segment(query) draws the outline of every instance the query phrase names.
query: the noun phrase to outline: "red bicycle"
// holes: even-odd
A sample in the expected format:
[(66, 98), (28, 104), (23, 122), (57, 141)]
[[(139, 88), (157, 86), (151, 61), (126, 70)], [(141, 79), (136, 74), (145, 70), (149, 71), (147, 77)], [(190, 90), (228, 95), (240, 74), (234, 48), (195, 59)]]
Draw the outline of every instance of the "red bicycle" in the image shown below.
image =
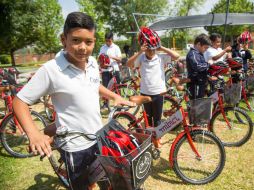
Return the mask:
[[(119, 122), (129, 130), (134, 129), (141, 130), (147, 129), (153, 132), (153, 139), (159, 139), (167, 133), (171, 131), (178, 126), (182, 124), (183, 128), (182, 132), (178, 134), (170, 149), (169, 161), (170, 165), (174, 170), (178, 177), (179, 177), (184, 181), (193, 184), (205, 184), (214, 180), (221, 172), (225, 163), (225, 151), (222, 142), (212, 133), (206, 130), (202, 130), (200, 124), (189, 125), (186, 118), (186, 113), (181, 105), (182, 99), (174, 103), (170, 107), (163, 111), (163, 115), (167, 118), (158, 127), (149, 126), (147, 115), (142, 104), (151, 101), (151, 97), (138, 96), (130, 97), (130, 100), (142, 106), (141, 116), (137, 118), (133, 115), (123, 110), (125, 108), (121, 108), (120, 112), (116, 107), (116, 112), (111, 114), (112, 118)], [(194, 116), (198, 121), (202, 116), (202, 118), (208, 114), (202, 114), (200, 111), (196, 110), (197, 115)], [(159, 157), (159, 150), (154, 147), (153, 155), (155, 159)], [(203, 107), (203, 111), (207, 111), (207, 107)], [(206, 122), (209, 122), (210, 118), (206, 118)], [(155, 146), (157, 141), (153, 140)], [(142, 121), (144, 121), (142, 126)]]
[[(6, 151), (11, 155), (15, 157), (22, 158), (24, 158), (34, 156), (33, 154), (29, 152), (29, 141), (27, 136), (25, 132), (22, 128), (17, 120), (13, 111), (12, 104), (13, 99), (19, 89), (13, 86), (9, 85), (5, 85), (5, 87), (2, 96), (4, 100), (6, 108), (6, 114), (4, 118), (2, 120), (0, 124), (0, 139), (3, 146)], [(31, 116), (34, 123), (38, 128), (41, 132), (45, 128), (47, 124), (46, 123), (42, 116), (38, 113), (32, 110), (30, 110)]]

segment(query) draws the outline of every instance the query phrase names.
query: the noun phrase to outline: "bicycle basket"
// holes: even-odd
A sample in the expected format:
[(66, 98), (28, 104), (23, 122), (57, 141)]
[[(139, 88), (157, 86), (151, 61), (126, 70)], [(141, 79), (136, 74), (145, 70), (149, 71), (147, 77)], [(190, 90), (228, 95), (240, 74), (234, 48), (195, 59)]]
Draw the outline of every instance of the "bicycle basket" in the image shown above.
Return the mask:
[(212, 98), (202, 98), (198, 99), (190, 100), (190, 106), (188, 110), (189, 120), (191, 124), (198, 125), (204, 125), (209, 124), (210, 120), (212, 116)]
[(246, 87), (247, 85), (248, 92), (254, 92), (254, 75), (250, 75), (252, 76), (248, 76), (246, 82)]
[(125, 66), (123, 66), (121, 70), (121, 82), (124, 83), (128, 81), (133, 77), (133, 73), (129, 67)]
[[(111, 183), (113, 189), (130, 190), (135, 189), (140, 187), (148, 177), (150, 173), (152, 161), (151, 150), (151, 134), (142, 132), (139, 133), (135, 131), (130, 132), (125, 130), (116, 120), (112, 120), (97, 133), (98, 136), (97, 139), (100, 152), (99, 155), (97, 155), (100, 160), (101, 164), (105, 171)], [(112, 156), (103, 154), (102, 148), (106, 145), (108, 146), (107, 138), (106, 134), (111, 130), (120, 131), (134, 136), (138, 141), (138, 147), (127, 154), (120, 156)]]
[(226, 85), (224, 88), (224, 101), (228, 104), (232, 105), (236, 105), (241, 99), (241, 91), (242, 87), (240, 83), (234, 83), (230, 85)]

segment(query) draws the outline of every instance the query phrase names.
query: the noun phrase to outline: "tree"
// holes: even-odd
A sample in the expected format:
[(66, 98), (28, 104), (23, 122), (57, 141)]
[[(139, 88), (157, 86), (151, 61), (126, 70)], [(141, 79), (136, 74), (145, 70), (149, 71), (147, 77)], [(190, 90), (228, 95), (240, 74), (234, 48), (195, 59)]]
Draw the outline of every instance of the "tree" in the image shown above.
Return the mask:
[[(248, 0), (231, 0), (229, 6), (229, 12), (232, 13), (241, 13), (254, 11), (252, 9), (252, 2)], [(228, 40), (230, 36), (231, 42), (232, 42), (234, 38), (240, 35), (244, 30), (244, 29), (249, 26), (229, 26), (231, 25), (227, 26), (227, 38)], [(214, 13), (225, 13), (226, 9), (227, 0), (220, 0), (213, 8), (211, 12)], [(217, 27), (206, 27), (206, 31), (207, 29), (209, 33), (214, 33), (214, 32), (222, 34), (224, 33), (224, 26), (221, 26)]]
[[(87, 2), (89, 2), (88, 5), (92, 5), (94, 13), (99, 20), (103, 21), (103, 26), (112, 31), (116, 34), (120, 36), (124, 36), (128, 37), (126, 33), (130, 31), (135, 32), (138, 30), (135, 23), (131, 13), (135, 12), (155, 14), (160, 14), (164, 13), (167, 8), (168, 2), (167, 0), (158, 0), (154, 1), (140, 0), (79, 0), (77, 1), (81, 6), (85, 7)], [(149, 17), (138, 17), (137, 19), (139, 26), (147, 25), (149, 21)], [(132, 49), (136, 50), (136, 35), (132, 35)]]
[[(54, 35), (56, 35), (60, 27), (59, 22), (54, 23), (56, 20), (59, 21), (62, 19), (59, 15), (60, 13), (60, 6), (57, 2), (57, 0), (49, 0), (45, 1), (39, 0), (4, 0), (0, 2), (1, 13), (1, 19), (3, 19), (3, 24), (0, 25), (0, 32), (1, 30), (0, 39), (0, 52), (8, 52), (11, 56), (12, 60), (12, 64), (15, 65), (14, 52), (17, 50), (30, 45), (37, 44), (37, 46), (42, 48), (45, 45), (47, 49), (52, 40)], [(48, 10), (47, 11), (48, 7), (55, 10), (52, 11)], [(44, 22), (47, 20), (52, 20), (52, 22)], [(55, 44), (51, 44), (52, 46)], [(47, 26), (45, 25), (50, 24)], [(43, 52), (43, 50), (40, 51)]]
[[(190, 15), (191, 11), (198, 11), (201, 6), (203, 5), (206, 0), (177, 0), (169, 7), (173, 7), (172, 8), (170, 11), (171, 16), (186, 16)], [(184, 48), (186, 44), (187, 41), (191, 40), (193, 37), (190, 33), (189, 29), (173, 29), (169, 34), (170, 38), (174, 38), (173, 37), (177, 40), (183, 40), (184, 38), (184, 43), (182, 42), (177, 44), (181, 45), (181, 48)]]

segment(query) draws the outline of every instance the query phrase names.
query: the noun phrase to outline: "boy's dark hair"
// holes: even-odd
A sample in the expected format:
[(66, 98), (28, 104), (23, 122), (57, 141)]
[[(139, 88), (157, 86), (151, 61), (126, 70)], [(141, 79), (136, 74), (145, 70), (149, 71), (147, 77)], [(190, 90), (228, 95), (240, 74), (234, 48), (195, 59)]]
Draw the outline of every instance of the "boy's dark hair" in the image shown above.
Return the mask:
[(92, 18), (88, 15), (84, 13), (80, 12), (73, 12), (69, 14), (68, 15), (65, 21), (64, 28), (64, 35), (66, 36), (71, 29), (79, 27), (80, 28), (91, 30), (95, 29), (96, 27), (94, 22)]
[(201, 46), (206, 45), (211, 45), (211, 42), (209, 38), (206, 34), (201, 34), (197, 36), (194, 41), (194, 45), (197, 45), (195, 44), (200, 43)]
[(105, 35), (105, 39), (113, 39), (113, 34), (110, 30), (110, 32), (107, 32)]
[(210, 40), (213, 42), (216, 41), (217, 38), (222, 38), (220, 34), (216, 33), (212, 33), (210, 36)]

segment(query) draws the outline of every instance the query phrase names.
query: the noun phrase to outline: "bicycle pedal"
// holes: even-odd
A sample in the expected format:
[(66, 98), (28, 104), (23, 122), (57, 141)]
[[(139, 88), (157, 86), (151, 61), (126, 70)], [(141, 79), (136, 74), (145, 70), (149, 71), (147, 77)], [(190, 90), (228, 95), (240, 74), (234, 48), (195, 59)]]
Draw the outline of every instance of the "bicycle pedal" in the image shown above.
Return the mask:
[(156, 160), (161, 157), (160, 156), (161, 151), (159, 149), (155, 148), (152, 150), (152, 157), (155, 161)]

